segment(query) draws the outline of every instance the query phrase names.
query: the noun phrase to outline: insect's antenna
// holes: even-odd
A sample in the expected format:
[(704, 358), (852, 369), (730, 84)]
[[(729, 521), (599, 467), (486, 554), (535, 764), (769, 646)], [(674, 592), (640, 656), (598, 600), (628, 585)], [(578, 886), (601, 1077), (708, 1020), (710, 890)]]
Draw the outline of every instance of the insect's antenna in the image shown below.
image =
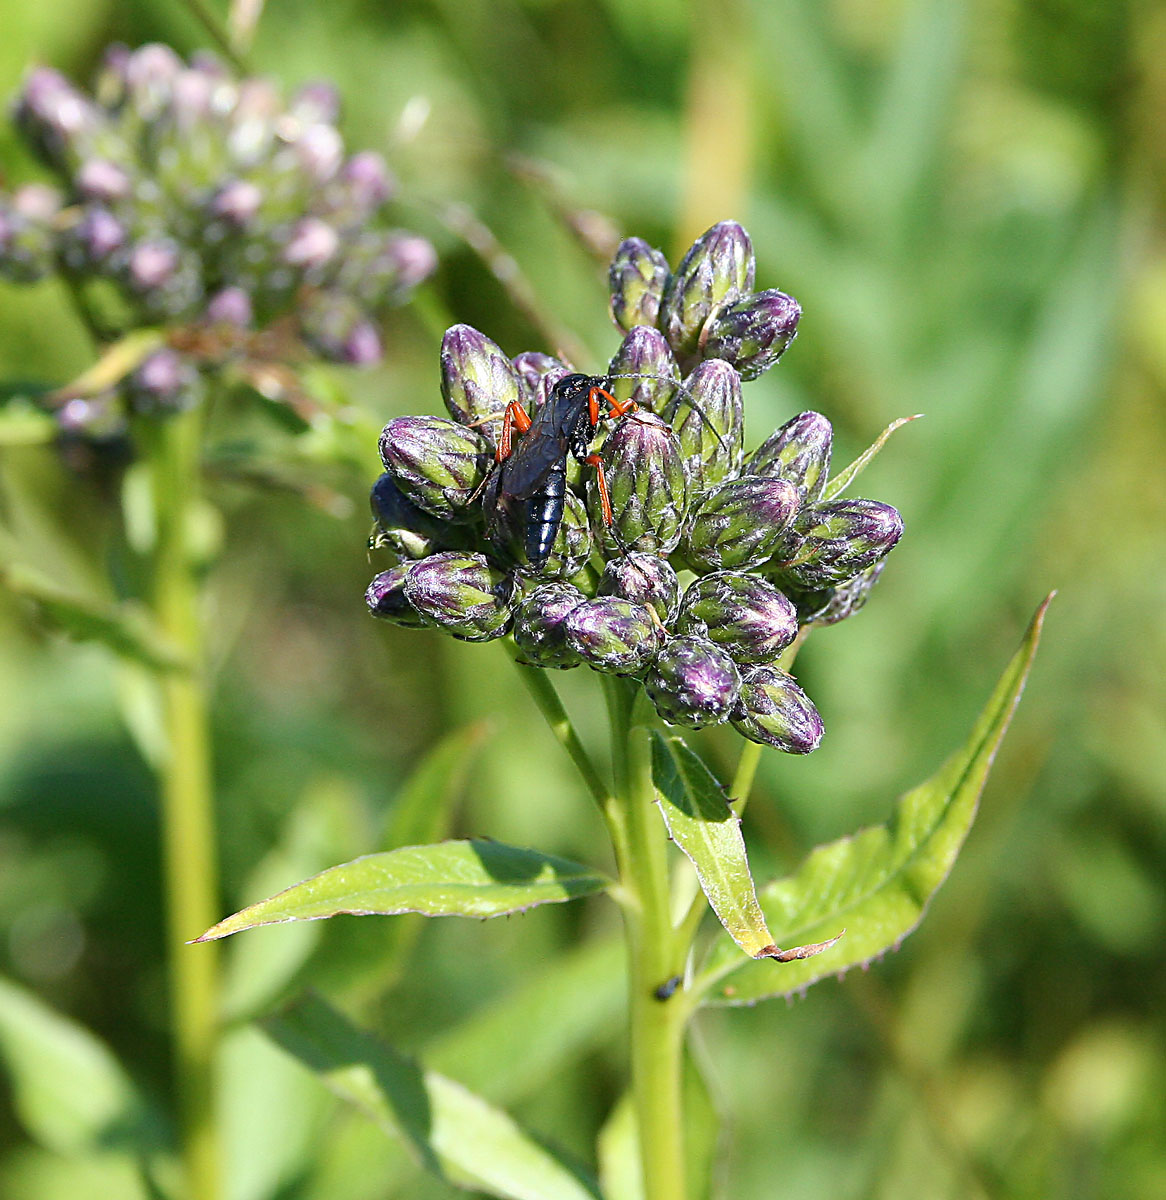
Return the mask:
[(713, 433), (722, 449), (727, 449), (726, 444), (722, 436), (702, 410), (694, 393), (681, 382), (667, 376), (648, 374), (632, 374), (612, 374), (605, 377), (609, 379), (645, 379), (656, 380), (667, 383), (687, 396), (692, 403), (692, 409), (698, 416), (703, 424)]

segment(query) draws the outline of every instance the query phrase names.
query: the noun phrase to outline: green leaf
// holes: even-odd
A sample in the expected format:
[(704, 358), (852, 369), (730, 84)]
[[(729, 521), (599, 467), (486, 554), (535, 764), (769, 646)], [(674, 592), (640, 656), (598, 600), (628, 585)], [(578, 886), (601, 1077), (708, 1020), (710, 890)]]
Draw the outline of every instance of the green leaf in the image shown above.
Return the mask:
[(487, 840), (472, 839), (409, 847), (367, 856), (331, 868), (268, 899), (252, 905), (216, 924), (195, 942), (214, 940), (257, 926), (341, 915), (387, 915), (418, 913), (428, 916), (463, 916), (485, 918), (520, 912), (540, 904), (563, 901), (604, 890), (611, 882), (592, 869), (564, 859)]
[(1020, 696), (1033, 661), (1051, 594), (1036, 612), (1022, 645), (1007, 667), (967, 741), (933, 777), (900, 798), (891, 822), (814, 849), (796, 873), (763, 888), (759, 899), (775, 936), (791, 941), (823, 937), (843, 923), (848, 931), (844, 940), (815, 959), (775, 971), (766, 964), (739, 964), (733, 944), (721, 938), (711, 953), (697, 985), (711, 989), (704, 1003), (737, 1006), (798, 991), (826, 976), (863, 964), (895, 947), (918, 925), (932, 896), (949, 873), (975, 817), (981, 791)]
[(35, 1139), (50, 1150), (69, 1155), (116, 1149), (142, 1152), (158, 1141), (150, 1116), (134, 1086), (106, 1045), (87, 1029), (50, 1009), (32, 994), (0, 978), (0, 1058), (12, 1083), (14, 1107), (23, 1125)]
[(0, 408), (0, 446), (7, 447), (43, 444), (53, 440), (57, 433), (57, 426), (52, 416), (22, 399), (3, 402)]
[(605, 1200), (644, 1200), (642, 1173), (639, 1158), (638, 1131), (632, 1093), (628, 1090), (616, 1103), (599, 1133), (597, 1143), (600, 1183)]
[(659, 807), (671, 837), (693, 864), (706, 899), (735, 943), (752, 958), (772, 958), (783, 961), (821, 951), (825, 945), (782, 950), (774, 943), (757, 897), (740, 828), (740, 818), (731, 810), (723, 788), (698, 756), (679, 738), (666, 739), (653, 731), (653, 777), (659, 799)]
[(403, 1139), (423, 1166), (451, 1183), (513, 1200), (599, 1200), (598, 1187), (581, 1172), (559, 1161), (504, 1114), (452, 1080), (422, 1067), (358, 1028), (319, 998), (309, 997), (286, 1012), (263, 1023), (266, 1030), (279, 1045), (317, 1073), (335, 1093), (356, 1105), (393, 1136)]
[(0, 569), (0, 583), (32, 603), (42, 622), (76, 640), (100, 642), (120, 656), (158, 671), (183, 669), (183, 658), (152, 623), (145, 609), (131, 602), (111, 605), (69, 593), (27, 566), (12, 564)]
[(890, 423), (871, 446), (866, 449), (861, 455), (834, 476), (827, 485), (822, 496), (823, 501), (832, 500), (845, 490), (879, 452), (893, 433), (902, 426), (920, 418), (923, 414), (917, 414), (913, 416), (900, 418)]

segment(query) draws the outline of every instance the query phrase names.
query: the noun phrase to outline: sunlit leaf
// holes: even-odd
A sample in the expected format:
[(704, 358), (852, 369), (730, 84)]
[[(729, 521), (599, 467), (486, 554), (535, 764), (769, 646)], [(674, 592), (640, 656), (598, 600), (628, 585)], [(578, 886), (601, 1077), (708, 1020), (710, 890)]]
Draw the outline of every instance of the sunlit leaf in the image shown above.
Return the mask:
[(823, 501), (832, 500), (845, 490), (879, 452), (892, 434), (904, 425), (918, 419), (923, 414), (916, 414), (915, 416), (899, 418), (888, 425), (872, 445), (847, 466), (837, 473), (829, 482), (824, 490)]
[(428, 916), (461, 916), (486, 918), (519, 912), (540, 904), (563, 901), (605, 890), (610, 881), (588, 867), (539, 852), (485, 840), (474, 839), (408, 847), (363, 857), (331, 868), (268, 899), (252, 905), (218, 923), (195, 941), (209, 941), (261, 925), (326, 918), (338, 915), (390, 915), (416, 912)]
[(797, 991), (824, 977), (867, 962), (895, 947), (918, 925), (931, 898), (949, 872), (976, 815), (980, 793), (1017, 704), (1033, 660), (1050, 597), (1039, 607), (1021, 646), (1003, 674), (966, 743), (929, 780), (901, 797), (890, 822), (814, 849), (796, 873), (763, 888), (759, 898), (775, 937), (797, 942), (821, 938), (845, 924), (847, 936), (815, 959), (776, 970), (760, 962), (740, 964), (735, 947), (723, 937), (713, 949), (702, 978), (712, 986), (705, 1003), (741, 1005)]
[(680, 738), (667, 739), (653, 732), (652, 754), (653, 776), (659, 799), (659, 807), (672, 839), (692, 862), (707, 900), (738, 947), (752, 958), (773, 958), (783, 961), (820, 952), (826, 946), (804, 947), (784, 951), (775, 945), (757, 897), (740, 828), (740, 818), (731, 810), (723, 788), (701, 760)]
[(181, 655), (152, 623), (145, 609), (131, 602), (108, 604), (70, 593), (26, 566), (15, 564), (0, 568), (0, 584), (31, 602), (39, 617), (46, 625), (79, 641), (94, 641), (102, 644), (119, 655), (155, 670), (171, 670), (183, 668), (184, 663)]
[(517, 1200), (598, 1200), (598, 1187), (581, 1172), (559, 1160), (518, 1127), (511, 1118), (454, 1081), (422, 1067), (355, 1026), (319, 998), (309, 997), (288, 1011), (263, 1023), (266, 1030), (277, 1043), (317, 1073), (334, 1092), (356, 1105), (393, 1136), (401, 1138), (424, 1167), (454, 1184)]

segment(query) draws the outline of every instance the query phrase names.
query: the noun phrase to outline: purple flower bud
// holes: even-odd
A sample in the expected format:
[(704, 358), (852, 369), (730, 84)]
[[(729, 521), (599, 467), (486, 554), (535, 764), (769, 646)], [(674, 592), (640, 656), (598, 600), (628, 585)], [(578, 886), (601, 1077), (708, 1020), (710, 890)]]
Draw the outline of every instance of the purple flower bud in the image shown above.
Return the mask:
[(336, 87), (325, 81), (314, 81), (300, 87), (292, 97), (289, 107), (290, 113), (299, 120), (305, 123), (324, 123), (333, 124), (338, 120), (340, 113), (340, 96)]
[(775, 289), (769, 289), (720, 308), (708, 323), (704, 333), (703, 354), (707, 357), (720, 357), (733, 364), (745, 380), (755, 379), (775, 364), (795, 337), (802, 309), (793, 298)]
[(618, 419), (601, 452), (610, 500), (612, 521), (609, 526), (596, 476), (588, 482), (587, 494), (593, 529), (607, 550), (639, 550), (665, 555), (675, 548), (680, 539), (687, 508), (686, 481), (679, 443), (667, 425), (656, 415), (642, 410)]
[(83, 157), (103, 121), (96, 106), (57, 71), (45, 66), (33, 70), (27, 78), (15, 109), (15, 118), (38, 152), (51, 164), (59, 167), (75, 163)]
[(796, 606), (801, 623), (825, 625), (833, 624), (852, 616), (864, 607), (874, 586), (886, 565), (886, 560), (882, 559), (853, 578), (835, 587), (810, 591), (793, 591), (790, 598)]
[(104, 208), (90, 207), (85, 209), (76, 224), (62, 236), (62, 251), (66, 266), (75, 271), (101, 269), (107, 266), (115, 253), (123, 248), (127, 240), (127, 233), (122, 223)]
[(300, 314), (303, 336), (317, 353), (331, 361), (358, 366), (365, 366), (380, 361), (383, 351), (379, 330), (367, 318), (364, 309), (348, 295), (332, 289), (323, 289), (314, 292), (301, 303)]
[(369, 366), (380, 362), (383, 357), (383, 345), (379, 330), (371, 321), (361, 321), (355, 325), (345, 340), (342, 351), (343, 356), (342, 361), (350, 365), (359, 366)]
[(884, 558), (897, 543), (903, 532), (902, 518), (894, 507), (877, 501), (862, 499), (843, 499), (816, 505), (799, 514), (795, 530), (801, 540), (792, 556), (774, 563), (786, 577), (803, 589), (830, 587), (846, 582)]
[(125, 380), (125, 393), (131, 409), (141, 415), (154, 416), (187, 410), (195, 406), (203, 397), (205, 386), (196, 366), (189, 360), (171, 348), (164, 348), (151, 353)]
[(450, 415), (464, 425), (477, 427), (494, 445), (501, 429), (501, 417), (508, 404), (518, 401), (520, 396), (518, 379), (508, 359), (493, 341), (469, 325), (459, 324), (448, 329), (443, 338), (440, 358), (442, 395)]
[(784, 594), (768, 582), (755, 576), (721, 570), (699, 578), (685, 591), (676, 627), (678, 633), (703, 636), (722, 648), (739, 664), (771, 663), (797, 637), (798, 621), (794, 606)]
[(53, 189), (38, 185), (28, 185), (17, 190), (6, 202), (0, 196), (0, 276), (21, 283), (30, 283), (39, 280), (52, 269), (54, 250), (57, 240), (54, 224), (60, 204), (59, 196)]
[(832, 427), (828, 419), (819, 413), (806, 411), (793, 418), (778, 429), (749, 457), (746, 473), (786, 479), (797, 486), (804, 505), (814, 503), (820, 498), (828, 480), (832, 445)]
[(184, 69), (173, 79), (170, 112), (175, 124), (179, 130), (189, 132), (212, 116), (217, 81), (200, 70)]
[(328, 263), (339, 248), (340, 240), (337, 231), (319, 218), (307, 217), (297, 222), (292, 228), (290, 237), (281, 255), (282, 259), (290, 265), (308, 270), (319, 269)]
[(743, 458), (744, 416), (740, 377), (734, 368), (721, 359), (710, 359), (699, 364), (686, 381), (683, 390), (678, 390), (664, 415), (671, 425), (680, 442), (690, 489), (698, 494), (739, 472)]
[(652, 326), (656, 324), (660, 303), (669, 274), (667, 261), (664, 255), (642, 239), (633, 237), (624, 240), (617, 249), (609, 270), (609, 281), (611, 296), (610, 308), (613, 321), (619, 329), (629, 331), (637, 325)]
[(319, 183), (327, 182), (337, 174), (343, 160), (343, 142), (339, 133), (332, 125), (319, 123), (305, 126), (295, 140), (293, 148), (299, 165), (312, 181)]
[(808, 754), (819, 746), (824, 730), (822, 720), (811, 700), (789, 675), (772, 666), (761, 665), (746, 671), (743, 675), (740, 695), (732, 716), (733, 726), (748, 739), (792, 754)]
[[(619, 349), (610, 362), (608, 371), (610, 391), (621, 401), (630, 400), (657, 413), (662, 413), (673, 397), (675, 390), (668, 380), (680, 381), (680, 372), (666, 340), (657, 330), (643, 326), (635, 326), (627, 333)], [(629, 375), (638, 378), (617, 378)]]
[(696, 729), (713, 724), (720, 724), (728, 719), (739, 694), (741, 681), (737, 668), (730, 656), (702, 637), (682, 636), (670, 639), (657, 654), (644, 680), (645, 690), (662, 718), (668, 723)]
[(236, 228), (243, 228), (253, 219), (262, 204), (263, 196), (261, 189), (254, 183), (246, 180), (234, 179), (223, 184), (215, 194), (210, 203), (210, 210), (212, 214)]
[(27, 184), (15, 189), (10, 201), (13, 212), (32, 222), (47, 224), (53, 221), (58, 215), (62, 207), (62, 197), (56, 189), (42, 184)]
[(125, 199), (130, 194), (131, 182), (129, 175), (121, 166), (104, 159), (91, 159), (82, 163), (75, 176), (75, 184), (78, 192), (83, 200), (109, 203)]
[(538, 586), (521, 604), (514, 613), (513, 637), (526, 663), (543, 668), (567, 669), (579, 665), (583, 659), (568, 645), (566, 633), (566, 619), (585, 599), (583, 593), (570, 584), (554, 582)]
[(427, 623), (413, 608), (405, 594), (405, 584), (409, 569), (409, 564), (400, 564), (378, 574), (369, 585), (365, 594), (366, 604), (372, 616), (403, 627), (416, 628), (424, 627)]
[(694, 515), (686, 538), (685, 557), (693, 569), (701, 572), (747, 568), (761, 564), (778, 549), (799, 505), (797, 489), (787, 481), (753, 476), (746, 476), (721, 485), (706, 495)]
[(382, 156), (374, 151), (363, 151), (355, 154), (345, 162), (341, 174), (341, 179), (346, 186), (346, 193), (353, 204), (362, 212), (370, 213), (388, 200), (397, 191), (397, 184)]
[(457, 548), (451, 544), (450, 534), (455, 532), (455, 528), (424, 511), (411, 502), (398, 488), (391, 474), (386, 472), (377, 479), (370, 492), (370, 506), (377, 526), (370, 543), (373, 548), (386, 547), (404, 558), (421, 559), (439, 550)]
[(238, 287), (227, 287), (214, 295), (208, 303), (205, 316), (208, 323), (232, 326), (238, 328), (246, 328), (252, 324), (253, 314), (251, 298), (246, 291)]
[(553, 385), (571, 372), (557, 358), (540, 352), (528, 351), (518, 355), (511, 360), (512, 368), (519, 382), (520, 402), (532, 413), (544, 404)]
[(437, 256), (433, 245), (425, 238), (417, 235), (396, 233), (389, 236), (386, 243), (386, 248), (396, 268), (395, 298), (403, 298), (405, 294), (433, 274), (437, 265)]
[(611, 559), (606, 563), (597, 588), (597, 594), (620, 597), (654, 609), (662, 624), (666, 626), (675, 618), (679, 604), (679, 583), (674, 569), (665, 559), (653, 554), (632, 552)]
[(146, 122), (154, 121), (171, 101), (175, 79), (186, 69), (182, 60), (170, 47), (156, 43), (141, 46), (130, 54), (125, 64), (125, 77), (129, 101), (139, 119)]
[(567, 645), (595, 670), (620, 675), (635, 675), (647, 667), (663, 640), (663, 634), (651, 611), (645, 606), (615, 597), (599, 597), (585, 601), (570, 612), (565, 623)]
[(439, 553), (413, 563), (409, 568), (405, 586), (405, 595), (416, 611), (429, 622), (465, 641), (487, 641), (504, 635), (509, 627), (511, 613), (519, 596), (513, 579), (492, 568), (483, 555), (451, 551)]
[(447, 419), (428, 416), (406, 416), (391, 419), (383, 429), (380, 440), (380, 452), (384, 464), (405, 496), (425, 511), (444, 520), (462, 521), (474, 517), (468, 507), (470, 499), (483, 482), (492, 462), (491, 448), (484, 438), (475, 432)]
[(170, 281), (178, 267), (180, 257), (178, 247), (171, 240), (162, 238), (139, 242), (131, 251), (128, 263), (129, 282), (136, 291), (143, 292), (162, 287)]
[(727, 221), (713, 226), (693, 244), (666, 286), (657, 322), (677, 355), (683, 357), (693, 356), (700, 348), (702, 328), (717, 306), (732, 303), (753, 289), (755, 261), (749, 236), (737, 222)]

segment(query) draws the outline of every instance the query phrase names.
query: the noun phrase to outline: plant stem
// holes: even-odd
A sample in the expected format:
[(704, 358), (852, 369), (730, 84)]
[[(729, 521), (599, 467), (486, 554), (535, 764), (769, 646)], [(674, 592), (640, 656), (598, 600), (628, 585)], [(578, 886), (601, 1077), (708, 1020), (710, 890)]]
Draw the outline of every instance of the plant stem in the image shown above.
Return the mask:
[(645, 1200), (684, 1200), (686, 1193), (682, 1090), (684, 1035), (687, 1009), (676, 997), (661, 997), (657, 990), (682, 973), (687, 947), (679, 941), (671, 924), (667, 840), (664, 826), (653, 810), (655, 801), (648, 730), (634, 722), (636, 685), (608, 676), (605, 681), (611, 726), (615, 783), (623, 846), (616, 845), (622, 884), (633, 900), (623, 908), (629, 955), (629, 1011), (633, 1097), (637, 1123)]
[(191, 512), (199, 497), (201, 413), (198, 409), (153, 422), (143, 431), (150, 461), (155, 528), (153, 575), (153, 613), (162, 632), (181, 650), (189, 668), (165, 674), (160, 682), (167, 742), (160, 775), (172, 1023), (183, 1154), (189, 1200), (216, 1200), (221, 1195), (220, 1162), (213, 1079), (219, 1018), (218, 958), (214, 945), (184, 945), (214, 923), (219, 915), (210, 747), (198, 586), (189, 538)]

